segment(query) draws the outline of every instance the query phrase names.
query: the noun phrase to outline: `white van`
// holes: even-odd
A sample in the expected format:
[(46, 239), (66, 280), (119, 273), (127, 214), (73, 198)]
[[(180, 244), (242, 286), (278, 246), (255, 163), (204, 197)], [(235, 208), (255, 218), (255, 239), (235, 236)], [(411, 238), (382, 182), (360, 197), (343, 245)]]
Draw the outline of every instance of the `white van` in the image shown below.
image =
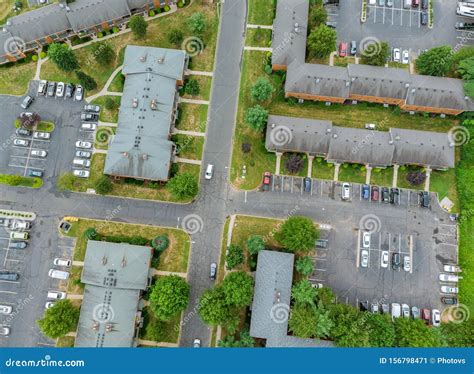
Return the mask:
[(81, 125), (81, 129), (87, 131), (95, 131), (97, 128), (97, 124), (95, 123), (82, 123)]
[(212, 164), (208, 164), (206, 170), (205, 174), (205, 178), (206, 180), (210, 180), (212, 179), (214, 166)]
[(91, 161), (86, 159), (74, 158), (73, 161), (73, 165), (75, 166), (90, 167), (91, 163)]
[(403, 4), (403, 8), (406, 9), (410, 9), (412, 4), (412, 0), (404, 0)]
[(10, 239), (15, 240), (26, 240), (29, 238), (29, 234), (26, 232), (10, 232)]
[(66, 298), (66, 294), (65, 292), (55, 291), (48, 291), (47, 296), (48, 299), (61, 300)]
[(49, 277), (62, 280), (67, 280), (69, 277), (69, 272), (54, 269), (50, 269), (48, 273)]
[(349, 200), (351, 196), (351, 187), (349, 183), (343, 183), (342, 185), (342, 189), (341, 198), (344, 200)]

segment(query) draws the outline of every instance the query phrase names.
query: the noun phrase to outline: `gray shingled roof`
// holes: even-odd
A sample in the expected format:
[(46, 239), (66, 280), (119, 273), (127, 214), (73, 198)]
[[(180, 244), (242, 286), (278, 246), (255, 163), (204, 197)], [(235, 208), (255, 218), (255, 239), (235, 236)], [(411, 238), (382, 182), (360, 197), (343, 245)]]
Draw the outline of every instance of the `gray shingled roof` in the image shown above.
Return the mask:
[(288, 68), (285, 89), (286, 92), (299, 93), (347, 99), (349, 95), (350, 80), (346, 68), (340, 67), (334, 67), (318, 64), (302, 64), (295, 60)]
[(364, 164), (369, 164), (373, 166), (387, 166), (392, 164), (394, 150), (394, 146), (390, 144), (390, 137), (388, 132), (375, 131), (369, 130), (334, 126), (327, 157), (328, 161), (341, 163), (346, 162)]
[(6, 31), (0, 30), (0, 63), (7, 62), (8, 60), (5, 56), (11, 54), (11, 52), (18, 49), (19, 47), (16, 43), (13, 38), (13, 36), (10, 32)]
[(288, 322), (288, 314), (290, 307), (291, 292), (293, 273), (294, 254), (264, 250), (259, 252), (257, 266), (250, 329), (250, 336), (257, 338), (266, 339), (266, 347), (307, 347), (330, 346), (332, 342), (327, 342), (308, 339), (302, 339), (292, 336), (287, 336)]
[[(88, 241), (81, 281), (86, 284), (75, 342), (75, 347), (131, 347), (133, 343), (138, 303), (141, 291), (146, 289), (148, 282), (148, 274), (152, 253), (152, 248), (132, 245), (92, 241)], [(111, 330), (107, 331), (109, 325)]]
[[(168, 180), (173, 148), (173, 144), (169, 139), (175, 108), (177, 79), (182, 79), (186, 63), (186, 56), (185, 51), (145, 47), (130, 46), (126, 48), (123, 72), (126, 76), (119, 116), (117, 133), (114, 137), (109, 147), (104, 170), (105, 174), (149, 180), (164, 181)], [(152, 102), (156, 104), (153, 111)]]
[(293, 151), (309, 153), (314, 155), (323, 154), (327, 154), (329, 149), (329, 143), (331, 139), (332, 126), (332, 122), (328, 121), (270, 115), (269, 115), (266, 136), (266, 147), (268, 150), (282, 152), (289, 152)]
[(289, 65), (292, 61), (297, 60), (301, 62), (305, 60), (308, 19), (309, 11), (309, 0), (280, 0), (277, 2), (276, 15), (273, 25), (272, 47), (273, 51), (272, 58), (272, 64), (285, 65)]

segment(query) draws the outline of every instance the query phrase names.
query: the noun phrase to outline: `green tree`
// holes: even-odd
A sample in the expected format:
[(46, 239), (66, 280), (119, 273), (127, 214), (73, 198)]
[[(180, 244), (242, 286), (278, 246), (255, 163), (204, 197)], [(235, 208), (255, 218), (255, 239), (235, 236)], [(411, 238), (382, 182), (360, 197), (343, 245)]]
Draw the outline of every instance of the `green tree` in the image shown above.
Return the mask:
[(453, 323), (455, 322), (445, 323), (441, 324), (441, 331), (446, 342), (449, 347), (474, 347), (474, 319), (471, 318), (461, 323)]
[(158, 319), (165, 321), (167, 321), (184, 310), (188, 307), (190, 287), (186, 280), (179, 276), (175, 275), (171, 275), (158, 278), (158, 279), (152, 288), (150, 296), (150, 306)]
[(474, 80), (474, 56), (469, 58), (460, 61), (457, 71), (457, 72), (461, 77), (464, 80)]
[(419, 73), (424, 75), (437, 76), (445, 76), (448, 72), (452, 65), (453, 59), (453, 49), (449, 46), (439, 46), (431, 49), (421, 54), (416, 60), (416, 68)]
[(214, 326), (220, 325), (224, 325), (235, 318), (235, 314), (226, 302), (226, 299), (224, 291), (222, 287), (215, 287), (215, 288), (206, 290), (201, 297), (199, 303), (199, 314), (201, 318), (206, 324)]
[(169, 239), (167, 235), (161, 235), (156, 237), (152, 240), (151, 244), (154, 249), (159, 252), (163, 252), (165, 250), (169, 247)]
[(78, 67), (78, 63), (76, 57), (73, 52), (67, 44), (59, 43), (52, 43), (48, 49), (48, 56), (51, 60), (51, 61), (57, 65), (59, 69), (68, 72), (72, 71)]
[(96, 239), (98, 234), (96, 229), (92, 227), (88, 227), (83, 233), (83, 237), (89, 240), (94, 240)]
[(265, 249), (265, 242), (262, 236), (258, 235), (253, 235), (248, 238), (247, 243), (247, 248), (250, 254), (253, 255), (257, 255), (260, 251)]
[(335, 296), (333, 292), (330, 288), (324, 287), (322, 288), (318, 288), (317, 290), (316, 297), (317, 303), (319, 308), (329, 309), (331, 306), (335, 301)]
[(198, 192), (198, 183), (197, 178), (193, 175), (189, 173), (183, 173), (179, 174), (172, 178), (170, 180), (167, 184), (169, 191), (176, 197), (180, 199), (188, 198), (196, 196)]
[(109, 193), (113, 190), (113, 185), (110, 179), (106, 175), (102, 175), (94, 184), (94, 188), (97, 193), (103, 195), (105, 195)]
[(318, 310), (315, 306), (301, 305), (297, 304), (292, 308), (288, 325), (291, 332), (296, 336), (303, 338), (313, 338), (311, 337), (321, 338), (329, 336), (330, 331), (333, 325), (328, 312)]
[(70, 332), (75, 331), (79, 320), (80, 311), (78, 307), (73, 306), (69, 299), (65, 299), (58, 301), (50, 308), (45, 311), (43, 318), (37, 321), (38, 326), (45, 335), (53, 339), (59, 338), (64, 336)]
[(317, 292), (317, 289), (307, 280), (302, 280), (294, 285), (292, 288), (291, 295), (294, 300), (295, 300), (296, 304), (313, 305), (315, 304), (315, 300)]
[(226, 261), (228, 270), (231, 270), (244, 262), (244, 256), (242, 248), (240, 246), (231, 244), (227, 249)]
[(175, 46), (180, 46), (183, 41), (184, 37), (184, 36), (182, 31), (178, 29), (172, 29), (168, 34), (168, 41)]
[(307, 40), (307, 44), (309, 53), (312, 57), (319, 58), (325, 58), (331, 54), (331, 52), (336, 51), (336, 46), (337, 34), (335, 30), (325, 25), (322, 25), (312, 30)]
[(422, 319), (397, 318), (394, 322), (395, 334), (395, 345), (398, 347), (408, 347), (412, 348), (419, 347), (439, 347), (441, 344), (440, 337), (435, 328), (429, 328)]
[(394, 343), (395, 336), (394, 327), (390, 316), (386, 314), (377, 314), (365, 313), (366, 321), (365, 325), (369, 333), (369, 342), (372, 347), (392, 347)]
[(252, 99), (258, 101), (262, 102), (268, 100), (273, 94), (275, 90), (275, 89), (269, 80), (265, 77), (259, 77), (256, 82), (252, 87), (251, 89), (251, 93)]
[(245, 116), (245, 120), (248, 125), (253, 129), (257, 131), (262, 131), (265, 127), (267, 123), (268, 117), (268, 111), (259, 105), (255, 105), (255, 106), (247, 109)]
[(385, 65), (390, 54), (390, 50), (389, 45), (385, 42), (375, 42), (366, 45), (364, 49), (361, 53), (361, 62), (364, 64), (376, 66), (383, 66)]
[(326, 9), (322, 6), (316, 6), (318, 7), (314, 7), (310, 14), (310, 21), (311, 29), (312, 29), (319, 26), (327, 21), (327, 13)]
[(191, 79), (187, 80), (184, 86), (184, 92), (188, 95), (192, 96), (196, 96), (199, 95), (200, 91), (200, 86), (199, 82), (195, 79)]
[(472, 98), (474, 98), (474, 80), (472, 80), (464, 83), (464, 90), (466, 95)]
[(236, 340), (235, 336), (230, 335), (226, 335), (223, 339), (218, 341), (218, 347), (223, 348), (249, 348), (254, 347), (255, 343), (253, 338), (250, 335), (248, 331), (244, 331), (240, 333), (240, 339)]
[(370, 347), (369, 338), (369, 333), (365, 327), (365, 319), (364, 315), (351, 305), (341, 304), (332, 304), (329, 310), (330, 314), (329, 315), (334, 324), (330, 333), (330, 337), (335, 341), (337, 346), (342, 347)]
[(77, 78), (82, 86), (87, 90), (93, 90), (97, 88), (97, 84), (95, 80), (90, 76), (86, 74), (81, 71), (76, 71), (76, 74)]
[(297, 259), (296, 264), (296, 271), (299, 273), (304, 276), (308, 276), (313, 272), (314, 266), (313, 262), (309, 256), (305, 256)]
[(147, 29), (148, 25), (144, 18), (139, 15), (135, 15), (131, 17), (129, 22), (129, 26), (133, 33), (135, 37), (135, 38), (139, 39), (144, 38), (147, 32)]
[(229, 305), (234, 305), (238, 307), (242, 307), (250, 305), (253, 297), (253, 278), (249, 275), (241, 270), (237, 272), (233, 272), (227, 275), (222, 283), (222, 287), (224, 292), (226, 303)]
[(115, 60), (116, 54), (113, 48), (108, 43), (104, 42), (100, 42), (96, 43), (93, 43), (91, 46), (92, 59), (95, 59), (99, 63), (104, 65), (108, 65), (112, 64)]
[(282, 226), (279, 232), (276, 233), (275, 238), (285, 248), (292, 252), (307, 252), (315, 247), (315, 243), (318, 237), (318, 232), (311, 219), (304, 217), (296, 216), (294, 217), (290, 217)]
[(200, 12), (196, 12), (187, 19), (187, 27), (190, 32), (194, 34), (200, 35), (203, 33), (206, 26), (206, 21), (204, 15)]

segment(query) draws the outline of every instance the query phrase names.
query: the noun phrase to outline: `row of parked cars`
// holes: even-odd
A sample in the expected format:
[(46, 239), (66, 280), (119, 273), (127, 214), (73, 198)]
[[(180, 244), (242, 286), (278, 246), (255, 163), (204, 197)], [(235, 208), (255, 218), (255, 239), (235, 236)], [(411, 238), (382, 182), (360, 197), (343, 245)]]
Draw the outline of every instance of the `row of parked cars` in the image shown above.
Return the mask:
[(70, 83), (58, 82), (49, 82), (45, 80), (41, 80), (39, 83), (37, 93), (42, 96), (64, 98), (73, 98), (77, 101), (82, 101), (84, 94), (84, 88), (80, 85), (75, 85)]
[[(458, 273), (462, 272), (459, 266), (446, 264), (448, 265), (443, 265), (443, 269), (444, 273), (440, 273), (439, 278), (440, 282), (448, 283), (448, 285), (441, 285), (441, 292), (447, 294), (457, 294), (458, 292), (457, 282), (458, 282), (460, 278)], [(442, 298), (443, 303), (444, 302)], [(449, 302), (449, 297), (448, 300)]]
[[(55, 290), (50, 290), (47, 294), (48, 300), (45, 305), (45, 309), (48, 309), (54, 306), (55, 302), (59, 300), (65, 299), (67, 295), (66, 292), (59, 291)], [(48, 275), (49, 277), (54, 279), (65, 280), (69, 279), (70, 274), (69, 271), (58, 269), (53, 268), (49, 270)], [(55, 258), (53, 261), (53, 265), (57, 267), (67, 268), (68, 269), (71, 267), (72, 263), (71, 259), (59, 258)]]
[[(403, 0), (403, 8), (406, 9), (414, 8), (416, 9), (420, 7), (421, 4), (421, 9), (426, 10), (428, 9), (428, 0)], [(381, 7), (393, 7), (395, 1), (391, 0), (369, 0), (369, 5), (377, 5)]]

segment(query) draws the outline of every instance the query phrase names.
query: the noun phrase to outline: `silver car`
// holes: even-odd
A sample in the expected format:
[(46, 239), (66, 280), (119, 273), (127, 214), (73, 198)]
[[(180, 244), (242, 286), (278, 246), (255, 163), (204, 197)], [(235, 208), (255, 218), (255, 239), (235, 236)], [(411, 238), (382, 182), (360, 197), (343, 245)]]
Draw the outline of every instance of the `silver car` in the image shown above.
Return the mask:
[(364, 267), (368, 267), (369, 257), (369, 252), (366, 250), (362, 250), (361, 253), (361, 266)]

